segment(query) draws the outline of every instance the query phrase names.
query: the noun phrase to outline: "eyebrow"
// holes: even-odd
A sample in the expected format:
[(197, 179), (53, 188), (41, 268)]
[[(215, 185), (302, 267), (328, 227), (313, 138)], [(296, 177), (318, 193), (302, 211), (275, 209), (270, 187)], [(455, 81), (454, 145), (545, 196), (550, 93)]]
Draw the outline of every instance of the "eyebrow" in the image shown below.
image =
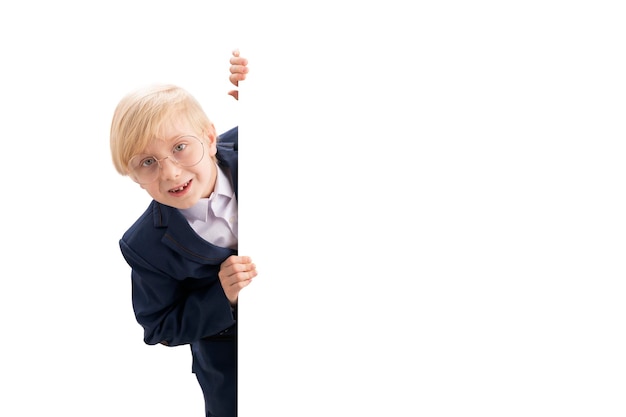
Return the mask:
[[(164, 146), (168, 147), (174, 145), (175, 142), (179, 139), (187, 136), (196, 137), (195, 135), (191, 134), (181, 134), (183, 135), (178, 135), (174, 136), (169, 139), (155, 138), (152, 139), (149, 144), (148, 147), (153, 145), (153, 144), (158, 142), (162, 142)], [(146, 156), (154, 156), (154, 152), (149, 152), (148, 153), (147, 148), (138, 153), (137, 155)]]
[(155, 141), (161, 141), (164, 143), (171, 143), (181, 138), (189, 136), (192, 137), (197, 137), (193, 134), (179, 134), (181, 135), (172, 136), (171, 138), (167, 139), (162, 139), (158, 138), (152, 139)]

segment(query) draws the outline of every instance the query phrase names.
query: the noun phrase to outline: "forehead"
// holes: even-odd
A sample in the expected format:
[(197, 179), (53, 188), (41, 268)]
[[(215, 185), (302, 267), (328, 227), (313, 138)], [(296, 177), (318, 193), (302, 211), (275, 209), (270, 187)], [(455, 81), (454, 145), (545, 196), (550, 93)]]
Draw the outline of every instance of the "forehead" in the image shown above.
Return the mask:
[(171, 146), (175, 145), (177, 141), (181, 136), (190, 135), (199, 137), (198, 133), (193, 128), (189, 122), (184, 118), (176, 117), (162, 123), (155, 135), (150, 139), (142, 153), (153, 153), (165, 149), (167, 152)]
[(183, 135), (196, 135), (198, 134), (188, 119), (180, 116), (172, 117), (161, 123), (152, 142), (156, 142), (161, 141), (161, 142), (174, 140), (176, 138)]

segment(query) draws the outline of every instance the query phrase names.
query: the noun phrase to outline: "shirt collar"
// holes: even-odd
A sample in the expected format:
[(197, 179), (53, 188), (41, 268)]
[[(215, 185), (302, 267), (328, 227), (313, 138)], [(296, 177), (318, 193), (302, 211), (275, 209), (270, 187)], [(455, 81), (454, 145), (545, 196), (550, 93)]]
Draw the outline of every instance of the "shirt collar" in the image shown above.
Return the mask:
[(179, 209), (185, 218), (189, 221), (199, 220), (204, 222), (208, 221), (208, 215), (209, 205), (213, 205), (218, 201), (225, 198), (229, 200), (233, 198), (234, 192), (229, 179), (220, 167), (216, 164), (217, 177), (214, 190), (208, 198), (202, 198), (192, 207), (185, 209)]

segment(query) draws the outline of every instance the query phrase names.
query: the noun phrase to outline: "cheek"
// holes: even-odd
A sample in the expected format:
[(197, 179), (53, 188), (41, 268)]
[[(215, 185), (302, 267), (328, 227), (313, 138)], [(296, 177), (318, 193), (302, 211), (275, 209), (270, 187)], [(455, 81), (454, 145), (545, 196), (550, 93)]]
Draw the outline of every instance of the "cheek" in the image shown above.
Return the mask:
[(157, 182), (146, 185), (141, 185), (141, 188), (145, 190), (150, 196), (154, 198), (157, 194), (159, 189), (158, 184), (158, 182)]
[(215, 163), (212, 157), (210, 157), (207, 155), (201, 162), (198, 166), (198, 172), (207, 175), (211, 175), (214, 171)]

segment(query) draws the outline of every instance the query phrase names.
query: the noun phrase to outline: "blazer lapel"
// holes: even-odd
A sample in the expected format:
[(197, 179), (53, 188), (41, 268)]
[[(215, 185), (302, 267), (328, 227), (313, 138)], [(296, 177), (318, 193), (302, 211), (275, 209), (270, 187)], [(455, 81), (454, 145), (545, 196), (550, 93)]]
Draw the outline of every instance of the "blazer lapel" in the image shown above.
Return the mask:
[(182, 214), (175, 208), (157, 203), (153, 208), (154, 227), (167, 229), (163, 235), (162, 243), (182, 256), (193, 261), (208, 264), (218, 265), (231, 255), (236, 254), (234, 250), (213, 245), (196, 234)]

